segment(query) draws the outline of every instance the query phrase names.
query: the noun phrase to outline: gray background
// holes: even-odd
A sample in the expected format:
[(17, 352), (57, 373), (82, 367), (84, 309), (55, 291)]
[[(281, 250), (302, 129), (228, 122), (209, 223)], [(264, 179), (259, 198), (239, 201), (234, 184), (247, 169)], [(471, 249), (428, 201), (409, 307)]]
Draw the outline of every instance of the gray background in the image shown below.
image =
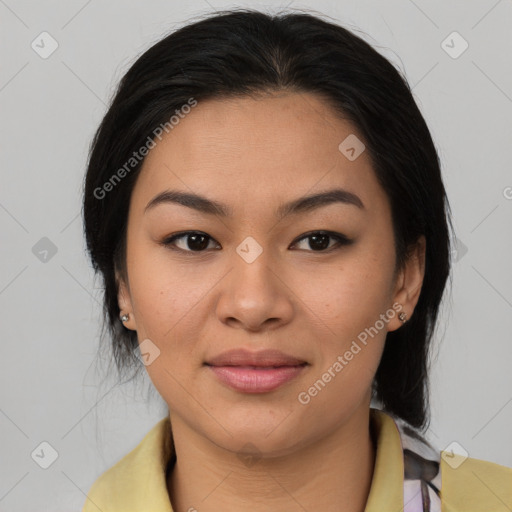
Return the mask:
[[(118, 80), (141, 52), (194, 15), (235, 5), (275, 10), (287, 3), (224, 3), (219, 0), (189, 2), (116, 0), (41, 1), (0, 0), (0, 131), (0, 230), (0, 317), (2, 338), (0, 416), (1, 438), (0, 511), (80, 510), (92, 481), (136, 445), (142, 437), (165, 413), (165, 405), (158, 396), (149, 402), (141, 385), (116, 386), (115, 379), (103, 380), (102, 368), (95, 363), (101, 313), (99, 279), (95, 279), (85, 256), (81, 222), (81, 188), (88, 146)], [(445, 299), (432, 371), (432, 420), (429, 439), (442, 450), (455, 440), (472, 456), (512, 467), (512, 381), (510, 367), (512, 359), (512, 174), (511, 170), (512, 70), (512, 4), (511, 0), (459, 1), (392, 0), (324, 1), (306, 3), (291, 2), (291, 8), (313, 8), (362, 33), (363, 37), (405, 72), (438, 147), (457, 232), (453, 293)], [(30, 455), (46, 440), (59, 454), (49, 469), (42, 469)], [(58, 49), (45, 60), (30, 46), (45, 30), (58, 42)], [(470, 44), (465, 52), (453, 58), (463, 48), (461, 39), (445, 39), (455, 30)]]

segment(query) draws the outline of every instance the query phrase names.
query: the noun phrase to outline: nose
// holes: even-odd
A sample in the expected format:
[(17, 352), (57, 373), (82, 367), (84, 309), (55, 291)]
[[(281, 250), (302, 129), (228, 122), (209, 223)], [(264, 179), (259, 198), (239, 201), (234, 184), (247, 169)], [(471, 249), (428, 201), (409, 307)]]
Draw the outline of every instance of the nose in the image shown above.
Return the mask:
[(252, 261), (234, 252), (232, 269), (226, 277), (220, 284), (220, 296), (217, 302), (216, 311), (219, 320), (229, 326), (253, 332), (276, 329), (290, 322), (294, 313), (294, 294), (287, 280), (287, 275), (276, 261), (264, 251)]

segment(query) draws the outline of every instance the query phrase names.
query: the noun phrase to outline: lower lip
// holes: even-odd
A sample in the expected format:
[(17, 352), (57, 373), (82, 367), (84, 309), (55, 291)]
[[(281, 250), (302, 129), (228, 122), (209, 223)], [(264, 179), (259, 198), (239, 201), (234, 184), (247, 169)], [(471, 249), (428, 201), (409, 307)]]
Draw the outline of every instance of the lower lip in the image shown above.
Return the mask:
[(273, 368), (259, 368), (244, 366), (209, 366), (221, 382), (238, 391), (246, 393), (262, 393), (271, 391), (290, 381), (298, 376), (304, 369), (306, 365), (300, 365), (298, 366), (285, 366)]

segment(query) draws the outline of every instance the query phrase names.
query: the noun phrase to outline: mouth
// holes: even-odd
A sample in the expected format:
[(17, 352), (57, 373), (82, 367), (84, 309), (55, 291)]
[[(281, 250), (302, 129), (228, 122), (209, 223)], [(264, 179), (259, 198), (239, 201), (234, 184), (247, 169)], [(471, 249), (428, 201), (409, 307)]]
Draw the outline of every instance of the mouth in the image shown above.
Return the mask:
[(264, 393), (272, 391), (298, 377), (310, 363), (276, 350), (268, 350), (257, 352), (250, 352), (243, 349), (225, 352), (203, 364), (210, 369), (219, 382), (234, 390), (245, 393)]

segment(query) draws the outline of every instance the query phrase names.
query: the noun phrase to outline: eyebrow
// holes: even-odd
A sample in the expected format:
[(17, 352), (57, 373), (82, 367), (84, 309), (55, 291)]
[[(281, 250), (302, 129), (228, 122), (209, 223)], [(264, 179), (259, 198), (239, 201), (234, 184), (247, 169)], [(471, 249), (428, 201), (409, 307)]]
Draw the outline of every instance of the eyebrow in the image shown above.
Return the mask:
[[(312, 195), (304, 196), (284, 204), (277, 208), (275, 215), (279, 220), (287, 216), (301, 213), (309, 211), (335, 203), (340, 203), (355, 206), (363, 211), (365, 207), (361, 199), (355, 194), (341, 188), (328, 190)], [(198, 211), (210, 215), (217, 215), (223, 217), (228, 217), (232, 216), (232, 209), (226, 205), (197, 194), (173, 190), (167, 190), (160, 193), (150, 200), (145, 208), (144, 213), (158, 205), (167, 203), (178, 204)]]

